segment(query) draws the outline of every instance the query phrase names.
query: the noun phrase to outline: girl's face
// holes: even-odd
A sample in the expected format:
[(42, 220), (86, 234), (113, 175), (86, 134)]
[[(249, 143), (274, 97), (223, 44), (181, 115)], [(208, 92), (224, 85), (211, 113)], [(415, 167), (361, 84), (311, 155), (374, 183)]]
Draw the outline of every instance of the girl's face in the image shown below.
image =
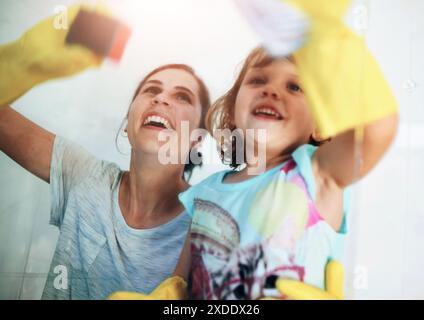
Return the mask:
[[(194, 77), (189, 73), (183, 70), (175, 69), (166, 69), (154, 74), (146, 80), (130, 107), (127, 129), (128, 137), (133, 150), (151, 154), (157, 154), (161, 146), (170, 141), (159, 141), (159, 133), (163, 130), (168, 130), (167, 133), (178, 139), (178, 146), (181, 146), (182, 132), (182, 122), (185, 121), (189, 126), (189, 134), (200, 125), (201, 105), (199, 97), (199, 85)], [(180, 152), (185, 152), (178, 148), (180, 157)]]
[(256, 129), (265, 129), (267, 135), (266, 144), (267, 158), (280, 155), (286, 152), (291, 152), (298, 146), (308, 142), (314, 130), (313, 120), (303, 92), (300, 86), (295, 65), (288, 60), (279, 59), (264, 67), (256, 68), (250, 68), (246, 74), (236, 97), (234, 113), (234, 123), (236, 127), (243, 130), (246, 136), (246, 129), (255, 129), (255, 137), (257, 137)]

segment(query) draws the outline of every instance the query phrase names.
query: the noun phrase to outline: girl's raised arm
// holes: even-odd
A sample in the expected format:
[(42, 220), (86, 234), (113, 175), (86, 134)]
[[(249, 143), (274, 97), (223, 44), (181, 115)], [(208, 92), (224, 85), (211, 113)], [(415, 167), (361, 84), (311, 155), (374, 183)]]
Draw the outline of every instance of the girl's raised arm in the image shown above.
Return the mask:
[(391, 144), (396, 134), (398, 122), (398, 116), (397, 113), (366, 125), (363, 129), (359, 128), (358, 135), (361, 135), (362, 130), (362, 137), (356, 145), (355, 130), (350, 130), (338, 135), (329, 142), (319, 147), (314, 156), (313, 161), (313, 165), (315, 176), (320, 178), (329, 183), (335, 183), (338, 187), (343, 188), (351, 184), (356, 180), (366, 175), (380, 160)]

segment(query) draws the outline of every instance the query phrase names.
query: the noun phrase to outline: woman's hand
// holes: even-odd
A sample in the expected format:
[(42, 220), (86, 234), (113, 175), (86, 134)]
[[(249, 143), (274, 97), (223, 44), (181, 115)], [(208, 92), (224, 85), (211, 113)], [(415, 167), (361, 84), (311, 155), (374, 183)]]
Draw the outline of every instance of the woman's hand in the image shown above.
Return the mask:
[(71, 25), (82, 6), (73, 6), (68, 9), (67, 14), (68, 25), (66, 29), (56, 29), (54, 21), (55, 17), (50, 17), (42, 21), (26, 32), (19, 41), (24, 51), (30, 53), (32, 57), (30, 61), (30, 68), (38, 73), (43, 73), (44, 77), (53, 78), (67, 76), (82, 71), (89, 67), (101, 65), (102, 58), (83, 46), (71, 44), (66, 44), (65, 40)]
[(81, 5), (70, 7), (67, 11), (67, 29), (55, 27), (55, 16), (50, 17), (40, 22), (22, 35), (21, 38), (14, 42), (0, 46), (0, 106), (4, 106), (12, 102), (34, 86), (50, 79), (63, 77), (78, 73), (90, 67), (97, 67), (101, 64), (103, 57), (99, 56), (83, 46), (74, 44), (66, 44), (65, 41), (69, 28), (81, 7)]
[(116, 292), (111, 294), (107, 299), (110, 300), (183, 300), (188, 298), (187, 287), (187, 283), (181, 277), (177, 276), (172, 276), (161, 283), (153, 292), (149, 294), (145, 294), (134, 292)]

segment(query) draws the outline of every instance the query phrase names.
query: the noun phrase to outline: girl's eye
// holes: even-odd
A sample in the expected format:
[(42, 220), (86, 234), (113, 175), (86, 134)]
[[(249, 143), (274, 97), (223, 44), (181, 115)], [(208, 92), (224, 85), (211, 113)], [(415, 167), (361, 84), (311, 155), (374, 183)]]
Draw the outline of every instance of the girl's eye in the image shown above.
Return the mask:
[(303, 92), (299, 85), (298, 85), (295, 83), (289, 83), (287, 86), (287, 87), (290, 91), (297, 92)]
[(261, 77), (255, 77), (251, 78), (248, 82), (249, 84), (256, 85), (261, 85), (266, 83), (266, 79)]
[(161, 92), (160, 88), (158, 87), (152, 86), (147, 88), (142, 92), (144, 93), (157, 94)]
[(187, 103), (192, 104), (191, 98), (190, 98), (188, 94), (182, 92), (178, 92), (180, 93), (177, 93), (177, 99), (180, 101), (186, 102)]

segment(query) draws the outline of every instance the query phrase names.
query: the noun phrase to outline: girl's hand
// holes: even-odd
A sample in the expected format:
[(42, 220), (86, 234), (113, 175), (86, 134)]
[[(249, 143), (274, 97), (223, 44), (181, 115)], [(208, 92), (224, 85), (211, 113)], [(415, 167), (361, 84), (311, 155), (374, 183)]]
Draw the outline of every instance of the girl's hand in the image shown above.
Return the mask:
[(326, 267), (326, 276), (325, 274), (326, 289), (324, 290), (311, 286), (299, 281), (284, 279), (281, 278), (277, 280), (277, 287), (281, 294), (290, 299), (297, 300), (340, 300), (344, 299), (343, 289), (344, 277), (344, 269), (342, 264), (333, 260), (328, 263)]
[(352, 4), (352, 0), (336, 0), (332, 1), (324, 0), (280, 0), (286, 3), (290, 3), (302, 11), (309, 19), (311, 26), (305, 45), (293, 54), (300, 76), (300, 80), (320, 133), (324, 138), (333, 137), (347, 130), (360, 127), (387, 117), (396, 113), (398, 108), (396, 100), (379, 65), (368, 48), (364, 38), (355, 33), (344, 21), (344, 17)]

